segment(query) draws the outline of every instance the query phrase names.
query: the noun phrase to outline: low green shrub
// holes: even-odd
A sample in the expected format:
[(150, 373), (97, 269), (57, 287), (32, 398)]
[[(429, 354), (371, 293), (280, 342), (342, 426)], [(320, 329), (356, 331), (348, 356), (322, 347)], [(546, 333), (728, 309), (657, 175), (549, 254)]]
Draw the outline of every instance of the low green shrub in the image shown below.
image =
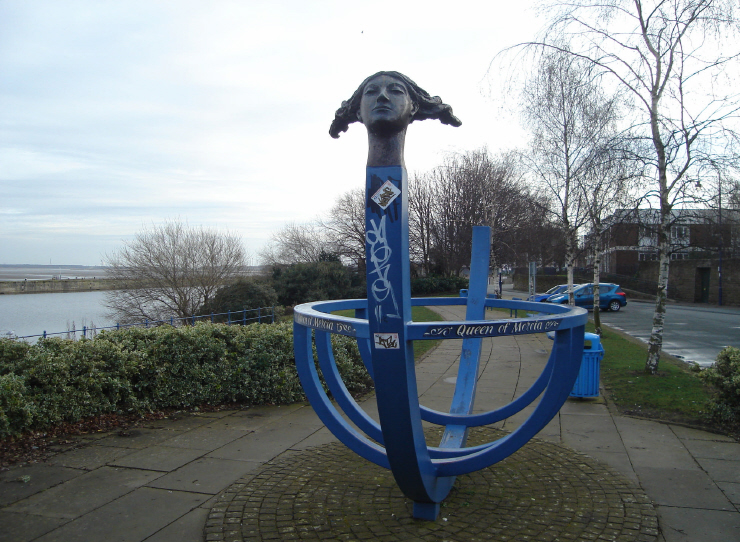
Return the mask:
[(428, 276), (411, 278), (411, 292), (413, 296), (421, 296), (452, 292), (456, 293), (461, 289), (467, 289), (469, 282), (467, 278), (455, 276), (439, 276), (432, 275)]
[[(75, 341), (56, 338), (41, 340), (35, 346), (0, 338), (0, 439), (30, 429), (42, 429), (63, 421), (74, 422), (86, 417), (107, 413), (140, 413), (167, 408), (186, 408), (206, 404), (240, 403), (245, 404), (285, 404), (306, 399), (295, 369), (291, 322), (272, 325), (232, 326), (204, 323), (191, 327), (132, 328), (101, 332), (95, 339)], [(338, 366), (349, 392), (361, 393), (370, 389), (373, 383), (364, 369), (355, 340), (333, 334), (332, 339)]]
[(719, 422), (732, 425), (740, 425), (740, 349), (728, 346), (719, 353), (715, 364), (701, 372), (700, 376), (715, 387), (716, 393), (712, 401), (712, 415)]

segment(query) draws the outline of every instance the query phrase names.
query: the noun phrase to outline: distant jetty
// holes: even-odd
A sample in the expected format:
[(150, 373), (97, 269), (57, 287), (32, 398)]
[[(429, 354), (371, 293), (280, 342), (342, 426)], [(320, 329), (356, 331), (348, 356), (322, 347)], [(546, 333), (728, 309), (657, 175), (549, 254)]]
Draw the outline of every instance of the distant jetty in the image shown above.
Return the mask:
[(7, 294), (50, 293), (60, 293), (94, 291), (111, 290), (115, 289), (114, 281), (110, 279), (84, 278), (65, 278), (58, 280), (26, 280), (0, 281), (0, 295)]

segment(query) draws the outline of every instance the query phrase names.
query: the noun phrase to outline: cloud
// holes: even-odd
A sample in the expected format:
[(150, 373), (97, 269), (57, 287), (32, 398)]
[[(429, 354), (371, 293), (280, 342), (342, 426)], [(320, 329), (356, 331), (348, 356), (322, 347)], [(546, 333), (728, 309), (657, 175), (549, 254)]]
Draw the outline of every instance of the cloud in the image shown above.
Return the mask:
[(421, 10), (415, 5), (384, 1), (367, 4), (328, 1), (228, 2), (101, 2), (7, 1), (0, 4), (0, 148), (2, 198), (0, 212), (1, 263), (43, 263), (54, 246), (63, 255), (57, 263), (99, 263), (101, 251), (109, 251), (147, 223), (181, 215), (192, 223), (228, 227), (241, 233), (255, 253), (283, 223), (310, 219), (330, 207), (339, 194), (363, 184), (366, 141), (362, 126), (354, 126), (337, 141), (327, 135), (334, 112), (367, 75), (381, 69), (398, 69), (452, 105), (464, 124), (459, 130), (431, 122), (413, 124), (410, 129), (405, 160), (411, 170), (429, 169), (438, 163), (445, 152), (488, 146), (493, 150), (511, 144), (516, 128), (499, 126), (495, 104), (481, 95), (480, 86), (492, 57), (501, 47), (518, 41), (511, 28), (527, 31), (532, 25), (521, 7), (481, 1), (448, 6), (443, 10)]

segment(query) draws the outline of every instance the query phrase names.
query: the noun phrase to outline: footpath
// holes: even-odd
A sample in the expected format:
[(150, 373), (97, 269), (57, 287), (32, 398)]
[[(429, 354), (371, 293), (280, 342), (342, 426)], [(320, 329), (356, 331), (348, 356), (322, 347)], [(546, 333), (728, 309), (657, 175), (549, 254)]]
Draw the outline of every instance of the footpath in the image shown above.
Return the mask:
[[(299, 404), (204, 413), (179, 414), (125, 431), (79, 437), (77, 449), (58, 454), (43, 463), (16, 467), (0, 473), (0, 541), (5, 542), (115, 542), (200, 542), (204, 540), (251, 539), (228, 536), (214, 524), (243, 525), (250, 513), (242, 506), (250, 497), (238, 496), (249, 488), (250, 475), (283, 458), (314, 455), (315, 446), (330, 446), (337, 441), (317, 418), (309, 404)], [(716, 542), (740, 541), (740, 443), (721, 435), (618, 415), (601, 398), (594, 400), (568, 400), (550, 424), (537, 436), (541, 443), (574, 450), (576, 460), (584, 454), (613, 470), (646, 494), (658, 516), (658, 528), (642, 526), (637, 540)], [(486, 339), (476, 410), (487, 410), (509, 402), (528, 388), (545, 364), (552, 343), (542, 334)], [(445, 341), (416, 366), (421, 404), (447, 410), (454, 387), (460, 341)], [(274, 539), (307, 539), (289, 525), (275, 532)], [(221, 504), (228, 493), (244, 500), (238, 513)], [(529, 412), (525, 411), (498, 425), (497, 429), (513, 430)], [(289, 487), (278, 485), (263, 500), (280, 501), (280, 492), (290, 492)], [(438, 308), (446, 319), (460, 319), (459, 308)], [(376, 536), (370, 532), (360, 539), (404, 540), (388, 531), (388, 535)], [(578, 460), (566, 463), (577, 477), (585, 462)], [(375, 401), (372, 395), (362, 405), (372, 416)], [(318, 538), (332, 539), (331, 530)], [(620, 540), (617, 535), (598, 539)], [(559, 540), (542, 537), (535, 540)]]

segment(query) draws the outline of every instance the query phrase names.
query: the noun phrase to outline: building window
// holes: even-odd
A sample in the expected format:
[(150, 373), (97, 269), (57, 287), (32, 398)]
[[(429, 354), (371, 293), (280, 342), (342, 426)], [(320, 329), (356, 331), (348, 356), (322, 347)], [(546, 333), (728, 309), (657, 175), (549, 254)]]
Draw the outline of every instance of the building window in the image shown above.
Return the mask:
[(671, 229), (671, 239), (673, 243), (683, 245), (687, 245), (689, 242), (689, 226), (673, 226)]
[(658, 238), (657, 231), (653, 228), (646, 226), (640, 226), (638, 245), (641, 246), (657, 246), (658, 242)]

